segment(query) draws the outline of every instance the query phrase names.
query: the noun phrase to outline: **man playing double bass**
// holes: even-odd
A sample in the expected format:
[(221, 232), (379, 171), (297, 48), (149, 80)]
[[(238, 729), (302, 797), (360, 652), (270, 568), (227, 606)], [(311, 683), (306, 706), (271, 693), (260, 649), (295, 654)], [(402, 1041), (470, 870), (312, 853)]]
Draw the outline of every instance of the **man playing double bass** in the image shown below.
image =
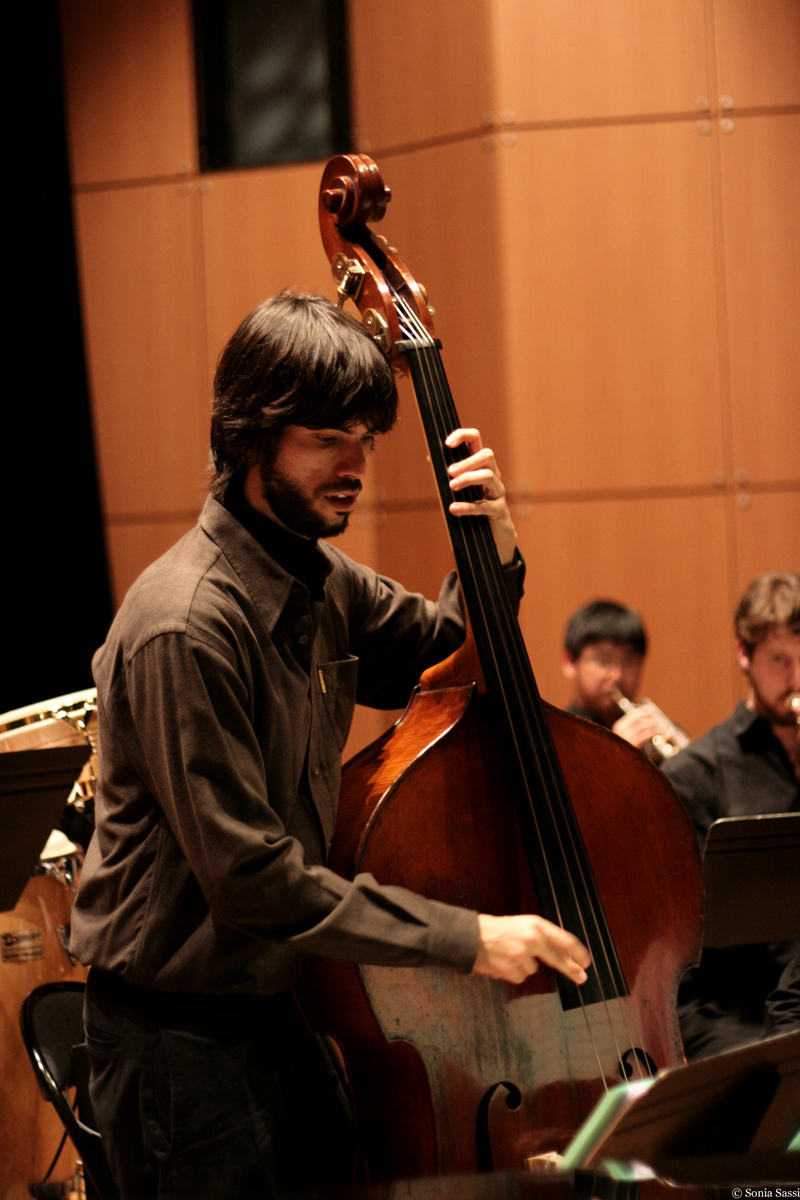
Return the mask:
[[(143, 574), (130, 591), (93, 665), (98, 691), (100, 754), (96, 832), (88, 852), (73, 917), (72, 949), (90, 969), (85, 1012), (95, 1112), (114, 1174), (124, 1197), (274, 1195), (276, 1172), (287, 1186), (315, 1182), (298, 1164), (334, 1158), (345, 1137), (320, 1097), (340, 1091), (336, 1071), (323, 1072), (289, 992), (309, 954), (371, 964), (445, 967), (520, 983), (544, 962), (581, 984), (590, 955), (572, 935), (536, 916), (480, 916), (359, 875), (348, 882), (325, 867), (336, 816), (342, 752), (356, 701), (387, 709), (404, 704), (423, 669), (447, 656), (464, 638), (464, 621), (456, 580), (448, 576), (436, 605), (357, 564), (320, 539), (342, 533), (357, 502), (373, 441), (395, 422), (397, 397), (391, 369), (364, 329), (324, 299), (284, 293), (248, 316), (222, 353), (216, 377), (212, 429), (215, 478), (197, 526)], [(475, 430), (456, 430), (446, 440), (467, 446), (469, 456), (452, 468), (453, 514), (488, 516), (510, 594), (518, 603), (524, 572), (496, 461)], [(482, 502), (458, 501), (458, 491), (469, 484), (483, 487)], [(306, 1127), (298, 1135), (292, 1108), (300, 1093)]]

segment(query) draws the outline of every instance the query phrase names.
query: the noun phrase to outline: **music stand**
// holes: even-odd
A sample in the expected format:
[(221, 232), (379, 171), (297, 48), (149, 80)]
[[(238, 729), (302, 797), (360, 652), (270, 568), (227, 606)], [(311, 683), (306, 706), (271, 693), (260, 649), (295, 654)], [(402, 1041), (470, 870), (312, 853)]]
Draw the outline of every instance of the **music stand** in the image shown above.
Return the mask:
[(91, 752), (91, 747), (87, 744), (14, 751), (0, 754), (0, 828), (3, 834), (0, 844), (0, 913), (14, 908), (20, 897), (51, 831), (60, 819), (72, 788)]
[(800, 1031), (795, 1031), (659, 1073), (655, 1080), (615, 1087), (601, 1100), (565, 1152), (563, 1169), (594, 1167), (608, 1161), (645, 1163), (661, 1176), (684, 1183), (796, 1179), (800, 1174), (800, 1155), (786, 1151), (800, 1121)]
[(721, 818), (710, 826), (704, 852), (706, 903), (703, 946), (717, 948), (747, 944), (800, 939), (800, 813)]

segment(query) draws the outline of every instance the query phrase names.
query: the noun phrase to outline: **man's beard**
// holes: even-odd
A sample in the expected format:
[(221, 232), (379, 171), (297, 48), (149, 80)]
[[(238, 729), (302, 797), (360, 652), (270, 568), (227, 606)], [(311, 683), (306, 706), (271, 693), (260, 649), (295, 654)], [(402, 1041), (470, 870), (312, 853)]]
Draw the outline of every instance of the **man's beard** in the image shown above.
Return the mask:
[[(342, 533), (348, 528), (349, 512), (328, 521), (322, 514), (315, 510), (300, 488), (274, 465), (261, 465), (262, 494), (273, 512), (285, 526), (294, 532), (309, 538), (332, 537)], [(334, 493), (337, 489), (349, 492), (360, 492), (362, 485), (358, 478), (344, 478), (318, 488), (315, 493), (315, 498)]]
[(793, 692), (789, 692), (783, 697), (771, 704), (767, 702), (752, 683), (752, 678), (750, 683), (753, 687), (753, 696), (756, 711), (773, 725), (790, 727), (796, 725), (797, 717), (789, 706), (788, 701)]
[(797, 718), (793, 710), (788, 707), (788, 699), (776, 705), (765, 705), (761, 700), (761, 707), (759, 711), (766, 716), (772, 725), (791, 727), (797, 725)]

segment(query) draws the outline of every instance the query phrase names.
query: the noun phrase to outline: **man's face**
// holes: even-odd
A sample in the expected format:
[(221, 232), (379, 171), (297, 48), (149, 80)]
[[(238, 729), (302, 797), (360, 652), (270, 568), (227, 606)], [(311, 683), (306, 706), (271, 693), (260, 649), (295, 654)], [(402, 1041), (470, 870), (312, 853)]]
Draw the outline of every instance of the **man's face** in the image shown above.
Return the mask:
[(796, 719), (787, 702), (792, 693), (800, 692), (800, 633), (794, 633), (785, 625), (770, 631), (764, 639), (748, 654), (742, 643), (737, 641), (737, 657), (741, 668), (752, 686), (748, 704), (773, 724), (792, 725)]
[(583, 707), (603, 721), (612, 722), (618, 718), (620, 710), (610, 694), (615, 687), (629, 699), (634, 700), (643, 668), (643, 656), (635, 652), (629, 644), (620, 644), (607, 640), (585, 645), (576, 659), (565, 651), (562, 666), (563, 674), (574, 681), (576, 698)]
[(361, 489), (369, 455), (374, 447), (374, 436), (363, 424), (347, 429), (313, 429), (291, 424), (283, 430), (277, 453), (272, 461), (260, 464), (256, 469), (261, 503), (254, 503), (251, 484), (252, 470), (244, 493), (252, 505), (276, 517), (289, 529), (310, 538), (335, 536), (345, 530)]

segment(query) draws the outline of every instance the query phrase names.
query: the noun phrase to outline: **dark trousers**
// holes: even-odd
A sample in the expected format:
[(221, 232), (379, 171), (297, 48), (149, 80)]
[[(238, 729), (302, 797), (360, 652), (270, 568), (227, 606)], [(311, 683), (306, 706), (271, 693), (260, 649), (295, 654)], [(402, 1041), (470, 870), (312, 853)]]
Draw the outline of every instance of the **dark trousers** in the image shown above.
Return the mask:
[(800, 1027), (800, 941), (747, 945), (704, 950), (699, 967), (689, 970), (682, 979), (678, 996), (678, 1008), (682, 1038), (689, 1061), (711, 1057), (726, 1050)]
[(318, 1040), (309, 1033), (289, 991), (273, 996), (216, 996), (162, 992), (129, 984), (125, 980), (93, 968), (87, 984), (84, 1017), (91, 1071), (90, 1096), (110, 1165), (125, 1200), (270, 1198), (292, 1190), (348, 1180), (354, 1159), (353, 1130), (339, 1077)]

